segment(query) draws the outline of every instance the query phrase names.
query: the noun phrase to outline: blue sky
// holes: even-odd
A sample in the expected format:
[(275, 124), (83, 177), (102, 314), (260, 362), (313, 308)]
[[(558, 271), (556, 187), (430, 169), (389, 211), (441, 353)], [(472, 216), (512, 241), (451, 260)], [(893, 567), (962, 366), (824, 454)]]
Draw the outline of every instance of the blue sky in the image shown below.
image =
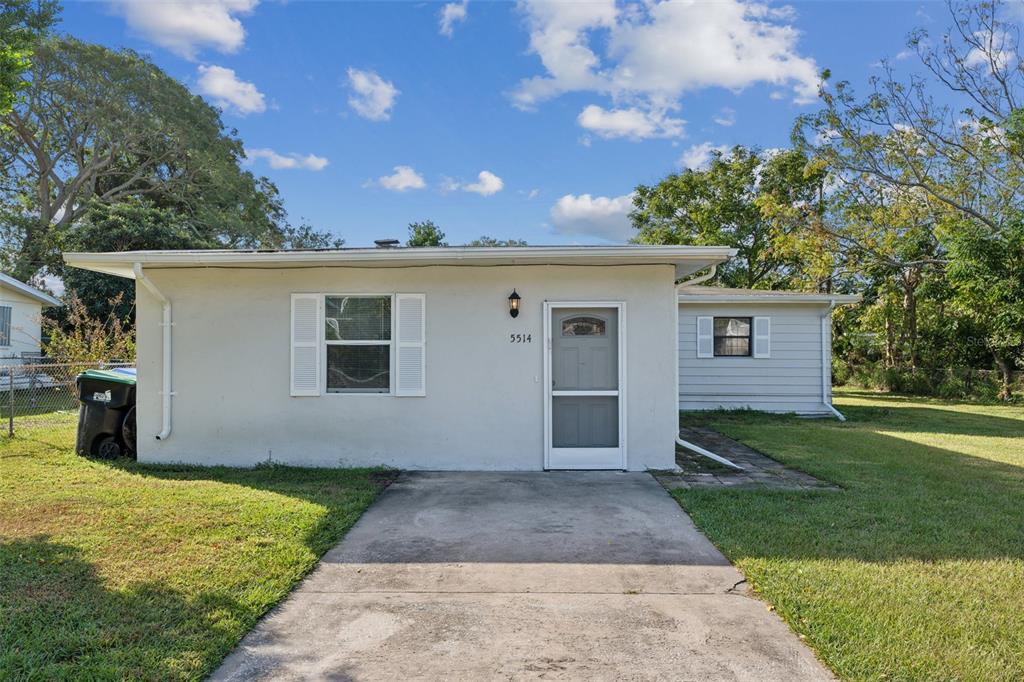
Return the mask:
[(882, 56), (910, 66), (903, 49), (906, 33), (918, 26), (939, 30), (945, 26), (945, 7), (939, 3), (881, 2), (742, 3), (735, 0), (673, 4), (443, 2), (288, 2), (245, 0), (146, 2), (66, 2), (62, 29), (81, 39), (145, 52), (163, 69), (224, 110), (224, 119), (244, 140), (253, 170), (278, 184), (293, 223), (302, 219), (345, 238), (349, 246), (367, 245), (382, 237), (405, 238), (408, 222), (432, 218), (455, 245), (483, 235), (525, 239), (532, 244), (623, 242), (629, 235), (627, 214), (632, 188), (705, 160), (709, 148), (738, 144), (784, 147), (796, 115), (814, 110), (814, 77), (823, 67), (863, 88)]

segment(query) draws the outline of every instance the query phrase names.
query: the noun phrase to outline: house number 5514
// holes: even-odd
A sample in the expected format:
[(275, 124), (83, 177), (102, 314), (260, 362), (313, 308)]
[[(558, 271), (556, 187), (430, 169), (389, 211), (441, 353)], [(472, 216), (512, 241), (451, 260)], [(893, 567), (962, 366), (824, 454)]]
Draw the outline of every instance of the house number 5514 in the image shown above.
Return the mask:
[(516, 344), (527, 343), (532, 343), (532, 334), (527, 334), (511, 333), (510, 336), (510, 343)]

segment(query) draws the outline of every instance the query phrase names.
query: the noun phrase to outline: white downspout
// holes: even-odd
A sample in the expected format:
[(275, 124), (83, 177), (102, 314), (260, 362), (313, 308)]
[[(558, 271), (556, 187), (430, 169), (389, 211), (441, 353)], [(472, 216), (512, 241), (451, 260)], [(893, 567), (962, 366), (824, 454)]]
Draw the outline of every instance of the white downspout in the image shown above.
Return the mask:
[(141, 263), (136, 262), (133, 266), (136, 281), (142, 284), (162, 304), (162, 388), (161, 392), (162, 404), (162, 427), (160, 432), (155, 436), (157, 440), (164, 440), (168, 438), (171, 432), (171, 401), (174, 394), (172, 387), (172, 368), (171, 364), (172, 354), (172, 317), (171, 302), (144, 273)]
[[(708, 273), (677, 284), (674, 290), (673, 306), (675, 311), (675, 325), (674, 329), (676, 346), (675, 361), (675, 375), (677, 379), (677, 403), (676, 414), (678, 420), (680, 387), (679, 356), (680, 351), (679, 340), (679, 294), (682, 287), (701, 283), (710, 279), (715, 276), (717, 269), (717, 264), (713, 264)], [(717, 454), (679, 437), (677, 432), (675, 443), (683, 447), (738, 471), (744, 471), (743, 467)]]
[(832, 405), (830, 395), (830, 371), (831, 349), (830, 337), (831, 325), (831, 314), (836, 306), (836, 301), (832, 300), (827, 311), (821, 318), (821, 358), (822, 366), (821, 379), (823, 404), (840, 422), (845, 422), (847, 418)]

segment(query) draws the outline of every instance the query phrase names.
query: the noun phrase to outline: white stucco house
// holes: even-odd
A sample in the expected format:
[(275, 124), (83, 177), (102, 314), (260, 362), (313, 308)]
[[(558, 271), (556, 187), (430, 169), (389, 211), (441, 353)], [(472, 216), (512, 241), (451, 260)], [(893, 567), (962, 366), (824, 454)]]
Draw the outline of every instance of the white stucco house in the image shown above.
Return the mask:
[(5, 274), (0, 273), (0, 366), (21, 364), (27, 359), (40, 354), (42, 307), (62, 305), (59, 300), (44, 292)]
[(268, 461), (311, 466), (389, 465), (409, 469), (539, 470), (548, 469), (666, 469), (674, 467), (679, 408), (741, 407), (830, 414), (827, 310), (850, 297), (721, 292), (695, 285), (735, 252), (725, 247), (642, 246), (466, 248), (462, 247), (349, 249), (318, 251), (178, 251), (65, 254), (69, 265), (137, 280), (138, 456), (141, 461), (249, 466)]

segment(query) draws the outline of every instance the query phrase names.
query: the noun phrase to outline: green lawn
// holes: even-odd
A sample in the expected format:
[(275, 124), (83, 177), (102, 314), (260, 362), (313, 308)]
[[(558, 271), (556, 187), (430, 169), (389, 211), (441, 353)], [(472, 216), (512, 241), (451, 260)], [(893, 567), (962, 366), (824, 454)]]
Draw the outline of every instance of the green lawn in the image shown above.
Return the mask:
[(379, 470), (315, 470), (278, 467), (241, 470), (141, 466), (134, 463), (104, 463), (85, 460), (72, 455), (73, 431), (66, 430), (0, 439), (0, 679), (196, 679), (206, 675), (272, 605), (277, 603), (358, 518), (393, 474)]
[(674, 493), (702, 530), (742, 569), (751, 585), (818, 653), (840, 678), (852, 680), (1024, 680), (1024, 409), (1018, 406), (991, 406), (850, 392), (837, 392), (836, 405), (850, 419), (847, 423), (747, 414), (684, 415), (684, 424), (703, 422), (783, 462), (844, 487), (842, 492), (772, 492), (694, 489)]

